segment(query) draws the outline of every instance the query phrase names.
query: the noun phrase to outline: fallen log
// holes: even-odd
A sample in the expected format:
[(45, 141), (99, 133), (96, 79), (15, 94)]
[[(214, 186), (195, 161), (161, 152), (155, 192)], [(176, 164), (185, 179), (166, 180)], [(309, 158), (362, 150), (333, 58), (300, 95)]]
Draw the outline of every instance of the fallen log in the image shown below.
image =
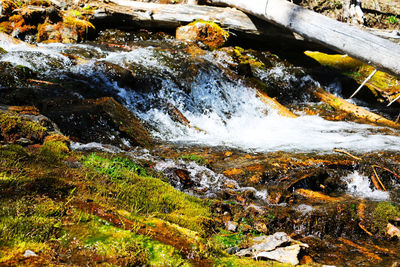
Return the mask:
[(360, 60), (378, 69), (396, 76), (400, 78), (400, 65), (398, 61), (400, 57), (400, 46), (388, 40), (381, 38), (356, 27), (340, 22), (291, 3), (287, 1), (279, 0), (207, 0), (210, 4), (235, 7), (245, 12), (290, 30), (300, 35), (306, 39), (319, 43), (327, 47)]
[(246, 14), (241, 11), (234, 8), (225, 8), (209, 6), (174, 4), (176, 5), (148, 3), (126, 0), (111, 0), (109, 4), (102, 4), (100, 8), (95, 12), (90, 20), (95, 26), (102, 25), (107, 26), (111, 24), (125, 28), (151, 28), (167, 30), (174, 30), (178, 27), (189, 23), (198, 20), (212, 21), (218, 23), (221, 27), (229, 30), (229, 32), (239, 36), (269, 42), (275, 40), (281, 44), (283, 40), (294, 46), (311, 47), (318, 50), (324, 49), (323, 47), (314, 43), (306, 41), (300, 36), (289, 30), (284, 29), (265, 21)]
[(359, 120), (373, 125), (393, 127), (392, 128), (400, 129), (400, 124), (393, 121), (387, 119), (375, 113), (369, 111), (363, 108), (350, 103), (343, 99), (327, 92), (321, 88), (317, 88), (316, 90), (309, 90), (313, 95), (321, 101), (327, 104), (333, 108), (351, 114)]

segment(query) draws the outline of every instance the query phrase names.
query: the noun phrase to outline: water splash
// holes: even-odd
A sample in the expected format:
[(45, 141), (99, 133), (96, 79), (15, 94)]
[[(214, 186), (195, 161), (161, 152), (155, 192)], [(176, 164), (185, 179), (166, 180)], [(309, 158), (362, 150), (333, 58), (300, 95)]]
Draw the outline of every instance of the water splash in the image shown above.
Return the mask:
[(369, 198), (369, 199), (382, 201), (386, 200), (390, 200), (390, 196), (389, 193), (384, 191), (373, 189), (371, 187), (370, 179), (367, 177), (361, 174), (357, 171), (355, 171), (355, 172), (345, 177), (344, 180), (346, 181), (348, 188), (347, 190), (349, 194), (350, 194), (357, 197)]

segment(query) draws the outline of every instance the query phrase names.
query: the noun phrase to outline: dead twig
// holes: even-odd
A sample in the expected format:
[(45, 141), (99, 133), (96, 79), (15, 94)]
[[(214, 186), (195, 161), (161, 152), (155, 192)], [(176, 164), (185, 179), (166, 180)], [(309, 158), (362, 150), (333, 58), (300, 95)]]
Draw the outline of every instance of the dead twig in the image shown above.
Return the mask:
[(340, 153), (347, 155), (354, 159), (358, 160), (362, 160), (362, 158), (355, 156), (348, 152), (347, 151), (335, 148), (334, 151)]
[(399, 175), (393, 171), (390, 170), (390, 169), (377, 165), (373, 165), (370, 167), (375, 168), (379, 168), (384, 170), (390, 173), (396, 177), (400, 182), (400, 175)]
[(374, 167), (376, 165), (373, 165), (371, 166), (375, 175), (375, 177), (379, 183), (381, 187), (384, 191), (387, 191), (385, 187), (381, 181), (381, 180), (378, 175)]
[(373, 236), (373, 234), (366, 229), (361, 223), (360, 221), (358, 224), (358, 225), (362, 230), (370, 236)]
[(46, 81), (34, 79), (27, 79), (28, 82), (37, 83), (49, 85), (59, 85), (59, 86), (62, 84)]

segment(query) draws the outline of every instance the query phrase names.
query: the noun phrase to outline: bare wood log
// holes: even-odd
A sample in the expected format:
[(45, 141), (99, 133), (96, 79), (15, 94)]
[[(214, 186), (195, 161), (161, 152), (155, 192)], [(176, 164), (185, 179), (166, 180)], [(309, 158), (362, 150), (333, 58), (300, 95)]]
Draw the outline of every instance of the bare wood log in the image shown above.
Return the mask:
[(297, 189), (296, 188), (295, 193), (304, 197), (310, 199), (318, 201), (327, 202), (339, 202), (343, 199), (340, 198), (332, 197), (316, 191), (314, 191), (307, 189)]
[(270, 97), (265, 93), (259, 90), (257, 90), (256, 94), (259, 99), (265, 104), (269, 107), (277, 111), (278, 114), (284, 117), (294, 118), (299, 117), (293, 113), (287, 108), (281, 104), (275, 99)]
[(366, 32), (359, 28), (340, 22), (291, 3), (287, 1), (277, 0), (208, 0), (209, 3), (235, 7), (260, 18), (273, 23), (297, 33), (307, 39), (321, 44), (339, 52), (360, 60), (378, 69), (394, 75), (400, 78), (400, 65), (398, 59), (400, 56), (400, 46), (390, 41)]
[(95, 24), (103, 24), (108, 25), (112, 22), (114, 26), (120, 22), (120, 26), (127, 28), (137, 28), (141, 27), (146, 28), (173, 29), (197, 20), (214, 21), (234, 34), (243, 37), (265, 41), (273, 39), (288, 41), (294, 45), (312, 47), (319, 50), (324, 49), (323, 47), (314, 43), (306, 41), (299, 35), (253, 16), (250, 16), (241, 11), (234, 8), (226, 8), (185, 4), (178, 4), (174, 5), (164, 4), (147, 3), (127, 0), (111, 0), (109, 4), (103, 4), (101, 9), (94, 13), (91, 21)]
[(386, 126), (398, 129), (400, 128), (400, 124), (394, 122), (383, 117), (379, 115), (369, 111), (363, 108), (350, 103), (343, 99), (327, 92), (321, 88), (317, 88), (317, 90), (310, 92), (315, 96), (321, 101), (326, 103), (335, 109), (343, 111), (347, 113), (350, 113), (357, 118), (362, 121), (375, 125)]

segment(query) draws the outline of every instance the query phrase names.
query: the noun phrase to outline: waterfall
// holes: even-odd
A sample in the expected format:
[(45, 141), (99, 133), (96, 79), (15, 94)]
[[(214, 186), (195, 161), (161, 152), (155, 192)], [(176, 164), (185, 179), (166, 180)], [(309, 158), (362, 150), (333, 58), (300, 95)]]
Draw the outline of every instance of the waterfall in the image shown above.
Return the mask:
[[(85, 79), (89, 85), (100, 90), (110, 90), (151, 129), (153, 136), (163, 141), (212, 146), (223, 146), (261, 152), (275, 151), (310, 152), (328, 152), (335, 148), (361, 152), (381, 150), (400, 150), (400, 138), (396, 135), (381, 134), (378, 127), (348, 122), (339, 122), (327, 121), (318, 116), (310, 116), (302, 115), (297, 118), (288, 118), (278, 115), (276, 111), (267, 106), (257, 97), (255, 89), (248, 86), (240, 77), (227, 75), (231, 58), (224, 52), (208, 52), (194, 59), (188, 54), (154, 46), (132, 47), (132, 51), (115, 51), (92, 45), (41, 45), (37, 48), (32, 48), (21, 45), (1, 44), (8, 53), (1, 55), (0, 60), (26, 66), (40, 73), (44, 79), (54, 77), (65, 79), (73, 74)], [(121, 86), (118, 80), (110, 79), (105, 68), (100, 63), (110, 63), (131, 71), (137, 84)], [(288, 76), (284, 66), (277, 66), (257, 74), (264, 79), (268, 79), (268, 75), (285, 75), (287, 88), (294, 82), (306, 87), (309, 76), (300, 81)], [(77, 64), (64, 54), (75, 54), (84, 58)]]

